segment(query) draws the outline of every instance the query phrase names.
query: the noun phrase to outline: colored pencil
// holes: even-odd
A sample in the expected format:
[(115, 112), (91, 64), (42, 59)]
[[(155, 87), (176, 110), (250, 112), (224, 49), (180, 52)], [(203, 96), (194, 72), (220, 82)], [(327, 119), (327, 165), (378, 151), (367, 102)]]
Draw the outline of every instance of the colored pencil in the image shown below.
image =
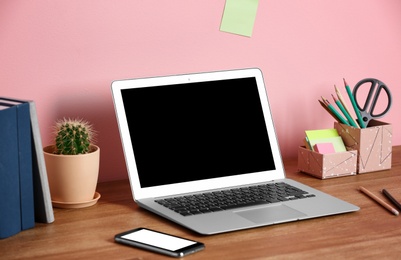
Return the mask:
[(328, 100), (323, 97), (322, 96), (322, 100), (325, 105), (330, 112), (331, 110), (331, 113), (330, 113), (337, 121), (347, 125), (349, 125), (348, 121), (344, 118), (341, 115), (330, 103)]
[(343, 77), (344, 84), (348, 95), (350, 99), (356, 115), (357, 115), (358, 121), (361, 128), (366, 128), (365, 124), (364, 123), (361, 115), (356, 103), (355, 97), (353, 95), (349, 86), (346, 82), (344, 78)]
[(357, 125), (359, 129), (359, 126), (353, 117), (351, 116), (352, 114), (350, 111), (350, 110), (347, 105), (344, 98), (343, 97), (340, 91), (336, 86), (337, 85), (334, 85), (335, 91), (338, 98), (341, 103), (347, 112), (351, 117), (351, 122), (353, 122), (353, 124)]
[(358, 128), (358, 126), (352, 119), (350, 115), (345, 109), (340, 101), (333, 96), (335, 95), (332, 95), (334, 101), (344, 115), (347, 119), (348, 121), (351, 125), (352, 126)]
[(359, 190), (385, 208), (391, 212), (398, 217), (399, 213), (396, 209), (392, 207), (388, 204), (375, 195), (365, 188), (361, 186), (360, 186)]
[(335, 119), (337, 120), (335, 121), (341, 122), (336, 116), (327, 106), (323, 101), (319, 100), (318, 100), (322, 107)]

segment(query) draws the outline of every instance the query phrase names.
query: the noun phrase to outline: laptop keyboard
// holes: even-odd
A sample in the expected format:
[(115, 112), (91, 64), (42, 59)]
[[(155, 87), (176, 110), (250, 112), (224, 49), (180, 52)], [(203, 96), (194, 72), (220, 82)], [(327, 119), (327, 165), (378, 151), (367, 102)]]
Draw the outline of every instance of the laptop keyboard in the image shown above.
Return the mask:
[(231, 189), (204, 193), (192, 195), (181, 196), (170, 198), (154, 200), (158, 203), (184, 216), (200, 214), (218, 211), (238, 208), (242, 207), (260, 205), (285, 201), (315, 197), (314, 195), (288, 184), (283, 182), (276, 183), (266, 184)]

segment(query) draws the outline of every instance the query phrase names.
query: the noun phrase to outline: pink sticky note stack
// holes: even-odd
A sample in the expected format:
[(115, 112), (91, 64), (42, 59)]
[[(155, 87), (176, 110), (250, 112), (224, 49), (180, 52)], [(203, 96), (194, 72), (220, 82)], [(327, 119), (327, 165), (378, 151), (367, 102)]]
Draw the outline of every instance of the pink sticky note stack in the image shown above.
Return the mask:
[(314, 151), (315, 151), (322, 154), (327, 154), (334, 153), (335, 151), (333, 144), (334, 143), (316, 143), (314, 147)]

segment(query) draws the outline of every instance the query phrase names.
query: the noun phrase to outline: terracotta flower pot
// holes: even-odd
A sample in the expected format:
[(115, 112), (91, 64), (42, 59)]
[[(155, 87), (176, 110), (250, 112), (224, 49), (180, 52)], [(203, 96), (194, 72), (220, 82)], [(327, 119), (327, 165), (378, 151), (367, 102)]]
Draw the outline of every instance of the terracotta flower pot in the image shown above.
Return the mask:
[(100, 195), (96, 192), (96, 188), (98, 179), (100, 156), (100, 147), (93, 145), (91, 147), (92, 152), (87, 154), (71, 155), (67, 155), (53, 154), (54, 146), (52, 145), (43, 148), (51, 195), (51, 198), (55, 207), (81, 207), (93, 205), (97, 200)]

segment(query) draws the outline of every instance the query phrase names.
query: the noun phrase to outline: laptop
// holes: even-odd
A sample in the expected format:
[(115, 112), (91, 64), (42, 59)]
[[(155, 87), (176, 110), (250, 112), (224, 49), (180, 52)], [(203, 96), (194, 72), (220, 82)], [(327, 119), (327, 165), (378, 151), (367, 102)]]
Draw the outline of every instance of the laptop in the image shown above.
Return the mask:
[(111, 88), (129, 179), (134, 201), (141, 207), (198, 233), (208, 235), (350, 212), (360, 210), (356, 206), (298, 182), (286, 178), (262, 73), (258, 68), (241, 69), (112, 81)]

